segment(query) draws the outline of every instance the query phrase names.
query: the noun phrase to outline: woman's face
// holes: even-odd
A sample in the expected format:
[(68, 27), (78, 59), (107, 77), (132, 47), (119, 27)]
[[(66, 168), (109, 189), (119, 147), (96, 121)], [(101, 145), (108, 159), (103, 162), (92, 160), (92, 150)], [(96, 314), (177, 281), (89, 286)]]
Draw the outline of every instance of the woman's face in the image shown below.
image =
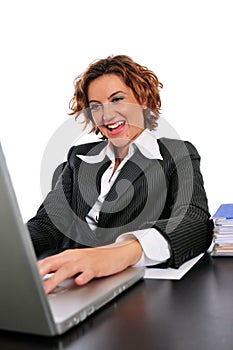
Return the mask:
[(123, 156), (127, 153), (129, 143), (135, 139), (145, 128), (144, 124), (143, 109), (139, 104), (134, 95), (132, 90), (124, 83), (120, 77), (114, 74), (107, 74), (93, 80), (90, 84), (88, 90), (88, 97), (89, 105), (95, 124), (106, 138), (110, 140), (113, 146), (117, 147), (119, 153)]

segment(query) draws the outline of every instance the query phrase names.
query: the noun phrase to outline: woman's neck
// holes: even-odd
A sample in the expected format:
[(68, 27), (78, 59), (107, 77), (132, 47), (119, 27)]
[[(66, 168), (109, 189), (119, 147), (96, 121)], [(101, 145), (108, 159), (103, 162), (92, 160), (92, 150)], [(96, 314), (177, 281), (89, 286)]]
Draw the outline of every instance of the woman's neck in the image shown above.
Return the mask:
[(121, 160), (119, 161), (121, 162), (128, 154), (129, 148), (129, 144), (123, 147), (114, 147), (113, 145), (114, 156), (115, 154), (115, 159)]

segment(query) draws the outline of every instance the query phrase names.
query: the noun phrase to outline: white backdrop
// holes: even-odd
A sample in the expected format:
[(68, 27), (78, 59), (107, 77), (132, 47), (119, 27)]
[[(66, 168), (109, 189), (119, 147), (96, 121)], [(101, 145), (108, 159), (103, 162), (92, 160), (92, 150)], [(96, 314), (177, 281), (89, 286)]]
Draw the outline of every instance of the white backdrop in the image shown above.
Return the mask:
[(155, 72), (164, 85), (162, 92), (162, 116), (174, 127), (181, 138), (192, 142), (197, 148), (202, 157), (201, 165), (211, 213), (222, 203), (233, 202), (232, 175), (231, 177), (232, 162), (231, 158), (233, 142), (231, 137), (232, 131), (233, 106), (232, 101), (233, 63), (232, 37), (233, 29), (231, 1), (223, 0), (175, 0), (157, 0), (132, 1), (120, 0), (113, 2), (102, 0), (96, 1), (62, 0), (5, 0), (0, 3), (1, 62), (0, 67), (0, 137), (24, 220), (28, 220), (35, 212), (41, 202), (40, 173), (42, 159), (46, 146), (56, 130), (68, 120), (68, 104), (73, 92), (73, 79), (86, 68), (89, 63), (96, 59), (105, 57), (111, 54), (127, 54), (140, 63), (147, 66)]

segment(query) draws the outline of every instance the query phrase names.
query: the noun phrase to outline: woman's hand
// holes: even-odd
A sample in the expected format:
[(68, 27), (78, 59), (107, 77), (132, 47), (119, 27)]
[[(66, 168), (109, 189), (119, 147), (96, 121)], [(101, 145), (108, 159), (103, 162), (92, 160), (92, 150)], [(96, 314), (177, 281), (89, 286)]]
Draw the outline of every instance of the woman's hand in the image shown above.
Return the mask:
[(67, 250), (61, 253), (44, 259), (38, 262), (39, 271), (42, 278), (49, 273), (54, 273), (51, 277), (44, 282), (44, 286), (46, 293), (50, 292), (65, 279), (78, 275), (75, 279), (76, 285), (82, 285), (86, 284), (95, 277), (101, 277), (111, 275), (119, 272), (135, 264), (140, 260), (142, 252), (142, 248), (140, 244), (137, 240), (127, 240), (127, 241), (99, 247), (95, 248), (73, 249)]

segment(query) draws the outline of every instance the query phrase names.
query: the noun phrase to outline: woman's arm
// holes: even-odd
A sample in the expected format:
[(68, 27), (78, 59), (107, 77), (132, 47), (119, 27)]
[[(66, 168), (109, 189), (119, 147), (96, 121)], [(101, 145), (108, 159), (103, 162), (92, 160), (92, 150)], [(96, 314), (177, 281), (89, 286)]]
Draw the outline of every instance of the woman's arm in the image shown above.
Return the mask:
[(49, 273), (54, 273), (50, 278), (45, 281), (44, 285), (46, 293), (50, 292), (60, 283), (66, 279), (78, 275), (75, 279), (75, 282), (79, 285), (83, 285), (87, 283), (93, 278), (106, 276), (114, 274), (124, 270), (129, 266), (135, 265), (141, 259), (142, 250), (141, 246), (137, 240), (128, 240), (124, 242), (111, 244), (109, 245), (95, 248), (75, 249), (67, 250), (54, 256), (48, 257), (38, 262), (39, 271), (42, 277)]
[(68, 228), (71, 224), (73, 219), (73, 212), (71, 208), (72, 180), (72, 170), (68, 162), (54, 189), (50, 192), (48, 194), (34, 217), (27, 222), (27, 226), (29, 230), (37, 257), (49, 250), (55, 250), (59, 248), (65, 236), (62, 232), (66, 232)]
[[(200, 169), (200, 157), (195, 147), (189, 142), (178, 141), (174, 143), (176, 147), (172, 153), (174, 164), (173, 169), (169, 177), (168, 201), (170, 213), (169, 217), (166, 217), (166, 208), (160, 219), (156, 221), (153, 227), (159, 231), (165, 238), (170, 246), (171, 256), (169, 262), (169, 266), (177, 268), (186, 261), (207, 250), (211, 243), (213, 235), (213, 223), (210, 217), (207, 198), (204, 186), (203, 178)], [(169, 143), (164, 145), (169, 149)]]

